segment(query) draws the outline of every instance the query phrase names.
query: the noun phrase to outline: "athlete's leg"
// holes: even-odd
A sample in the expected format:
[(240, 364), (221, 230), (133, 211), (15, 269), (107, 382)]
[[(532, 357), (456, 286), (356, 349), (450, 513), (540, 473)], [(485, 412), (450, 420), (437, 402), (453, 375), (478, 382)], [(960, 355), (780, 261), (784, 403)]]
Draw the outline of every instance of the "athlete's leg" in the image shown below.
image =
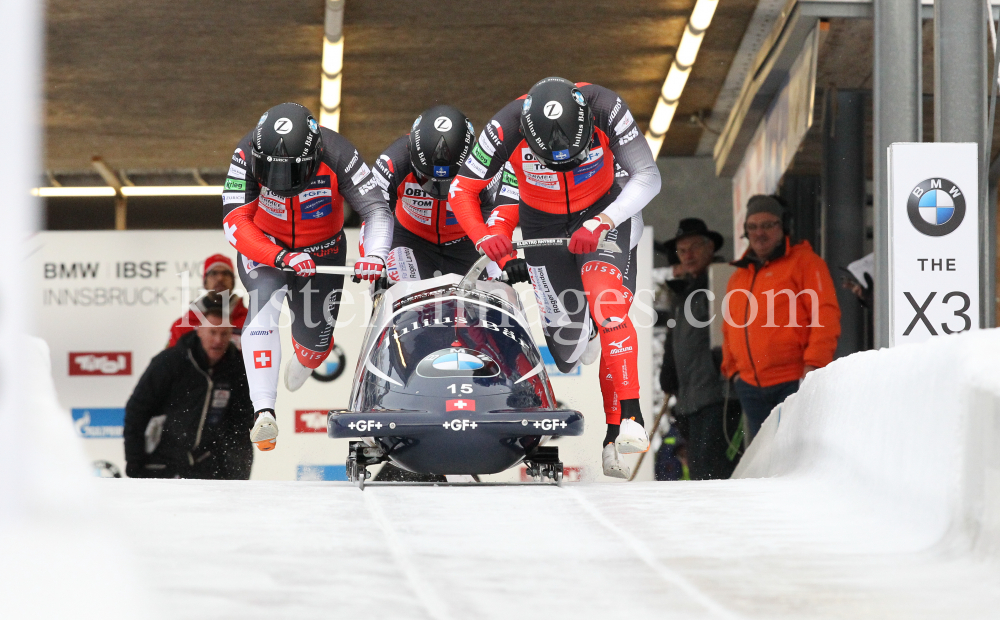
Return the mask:
[[(526, 248), (525, 254), (547, 345), (559, 370), (565, 373), (573, 369), (587, 345), (589, 334), (587, 305), (576, 257), (563, 246)], [(519, 210), (523, 239), (552, 238), (567, 238), (566, 221), (563, 217), (537, 211), (522, 203)]]
[(249, 311), (242, 335), (242, 350), (251, 399), (255, 410), (274, 409), (281, 356), (280, 339), (278, 324), (282, 304), (288, 289), (288, 276), (275, 268), (257, 263), (239, 254), (237, 263), (240, 279), (250, 296)]
[(397, 222), (394, 227), (392, 248), (386, 262), (386, 275), (391, 282), (414, 281), (433, 277), (436, 266), (424, 246), (433, 245), (411, 232)]
[[(333, 331), (339, 311), (344, 276), (324, 274), (318, 274), (310, 278), (294, 277), (294, 284), (288, 295), (288, 303), (292, 318), (292, 340), (297, 364), (310, 371), (320, 366), (333, 348)], [(342, 267), (345, 263), (345, 251), (346, 245), (342, 232), (333, 249), (326, 255), (312, 254), (318, 266), (330, 265)], [(309, 252), (312, 248), (305, 248), (301, 251)]]

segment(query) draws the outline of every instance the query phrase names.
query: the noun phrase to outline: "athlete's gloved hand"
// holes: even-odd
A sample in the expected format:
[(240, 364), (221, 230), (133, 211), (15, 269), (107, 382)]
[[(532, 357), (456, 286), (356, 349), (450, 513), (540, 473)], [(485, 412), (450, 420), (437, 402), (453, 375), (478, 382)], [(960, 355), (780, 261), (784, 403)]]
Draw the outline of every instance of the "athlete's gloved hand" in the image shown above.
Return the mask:
[(524, 258), (515, 258), (510, 260), (504, 265), (503, 270), (508, 284), (514, 284), (522, 282), (527, 282), (530, 280), (528, 266)]
[(584, 254), (596, 251), (600, 242), (603, 241), (608, 232), (614, 227), (602, 218), (598, 216), (587, 221), (572, 236), (568, 248), (571, 253), (578, 254)]
[(515, 253), (511, 241), (506, 236), (499, 234), (488, 234), (481, 238), (476, 244), (476, 249), (481, 253), (487, 255), (492, 261), (500, 261), (506, 256)]
[(297, 276), (308, 277), (316, 275), (316, 265), (312, 257), (308, 253), (290, 252), (289, 253), (279, 254), (275, 262), (280, 264), (280, 268), (288, 267), (294, 270)]
[(360, 282), (361, 280), (372, 281), (378, 280), (382, 275), (385, 263), (383, 259), (377, 256), (372, 255), (359, 259), (355, 263), (353, 281)]

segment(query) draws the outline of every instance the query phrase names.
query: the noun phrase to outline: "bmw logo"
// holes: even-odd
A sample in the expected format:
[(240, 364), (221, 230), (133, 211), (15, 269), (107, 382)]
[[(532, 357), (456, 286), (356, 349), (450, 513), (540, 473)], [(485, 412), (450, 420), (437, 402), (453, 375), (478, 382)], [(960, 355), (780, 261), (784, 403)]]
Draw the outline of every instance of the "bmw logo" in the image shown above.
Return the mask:
[(578, 105), (583, 106), (586, 104), (585, 98), (579, 90), (573, 88), (572, 92), (572, 96)]
[(315, 134), (319, 132), (319, 126), (316, 120), (310, 115), (307, 119), (307, 124), (310, 131)]
[(470, 120), (466, 119), (467, 128), (468, 130), (468, 134), (470, 138), (475, 135), (475, 132), (472, 124)]
[(257, 125), (258, 127), (263, 125), (266, 120), (268, 116), (268, 112), (265, 112), (260, 118)]
[(921, 182), (911, 191), (907, 203), (907, 213), (912, 225), (924, 235), (938, 237), (949, 234), (957, 229), (963, 221), (966, 211), (964, 195), (957, 185), (946, 179), (940, 178), (931, 178)]
[(522, 110), (522, 114), (527, 114), (531, 106), (532, 98), (529, 94), (524, 100)]
[(416, 131), (416, 130), (422, 119), (422, 115), (417, 117), (412, 126), (411, 131)]

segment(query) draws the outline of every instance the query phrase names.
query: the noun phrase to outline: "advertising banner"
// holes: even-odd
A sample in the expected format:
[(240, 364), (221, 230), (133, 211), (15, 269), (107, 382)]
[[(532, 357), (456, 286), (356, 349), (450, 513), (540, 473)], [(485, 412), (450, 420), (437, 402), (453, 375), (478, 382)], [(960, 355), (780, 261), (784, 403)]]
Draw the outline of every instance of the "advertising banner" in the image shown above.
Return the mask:
[[(50, 345), (54, 380), (60, 402), (72, 417), (78, 433), (98, 471), (125, 471), (122, 433), (126, 402), (151, 359), (167, 345), (170, 326), (202, 292), (202, 262), (212, 254), (223, 253), (235, 262), (237, 256), (220, 231), (99, 231), (91, 232), (45, 232), (36, 234), (27, 267), (32, 290), (35, 331)], [(326, 436), (325, 411), (346, 407), (371, 305), (367, 286), (347, 281), (334, 337), (335, 349), (320, 368), (330, 381), (309, 380), (293, 394), (279, 381), (276, 412), (280, 435), (276, 450), (255, 454), (252, 479), (293, 480), (343, 479), (348, 440), (332, 440)], [(576, 369), (568, 376), (558, 374), (554, 364), (547, 364), (555, 394), (565, 406), (581, 410), (587, 418), (587, 435), (557, 440), (564, 463), (587, 477), (601, 475), (599, 444), (605, 428), (596, 364)], [(647, 229), (639, 246), (638, 289), (632, 312), (642, 342), (649, 342), (654, 317), (649, 271), (652, 263), (652, 231)], [(652, 359), (649, 347), (640, 348), (639, 368), (643, 383), (643, 411), (652, 416)], [(538, 346), (544, 346), (534, 294), (528, 284), (516, 286)], [(282, 360), (266, 360), (283, 367), (293, 353), (287, 308), (281, 318)], [(358, 230), (347, 229), (348, 256), (356, 256)], [(515, 470), (490, 478), (520, 480), (520, 472)], [(237, 277), (237, 293), (246, 295)]]
[(889, 290), (892, 343), (920, 342), (935, 337), (979, 328), (979, 292), (978, 145), (974, 143), (896, 143), (889, 146)]

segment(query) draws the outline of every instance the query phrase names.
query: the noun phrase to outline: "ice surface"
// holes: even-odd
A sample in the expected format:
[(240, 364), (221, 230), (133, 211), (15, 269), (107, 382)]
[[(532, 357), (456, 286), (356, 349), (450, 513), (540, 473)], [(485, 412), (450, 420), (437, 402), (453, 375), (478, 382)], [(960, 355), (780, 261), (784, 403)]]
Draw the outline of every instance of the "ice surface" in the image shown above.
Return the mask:
[[(20, 579), (40, 603), (52, 604), (47, 592), (71, 593), (77, 606), (67, 617), (117, 617), (111, 605), (126, 594), (144, 611), (131, 617), (200, 618), (853, 618), (995, 618), (1000, 607), (999, 509), (1000, 331), (988, 331), (853, 356), (810, 375), (799, 393), (771, 415), (732, 481), (494, 487), (370, 486), (363, 492), (345, 483), (97, 480), (89, 527), (81, 528), (47, 510), (50, 536), (20, 535), (13, 548), (54, 568), (49, 579)], [(78, 582), (64, 585), (63, 576), (86, 558), (93, 569), (77, 571)], [(108, 574), (114, 581), (94, 585)]]

